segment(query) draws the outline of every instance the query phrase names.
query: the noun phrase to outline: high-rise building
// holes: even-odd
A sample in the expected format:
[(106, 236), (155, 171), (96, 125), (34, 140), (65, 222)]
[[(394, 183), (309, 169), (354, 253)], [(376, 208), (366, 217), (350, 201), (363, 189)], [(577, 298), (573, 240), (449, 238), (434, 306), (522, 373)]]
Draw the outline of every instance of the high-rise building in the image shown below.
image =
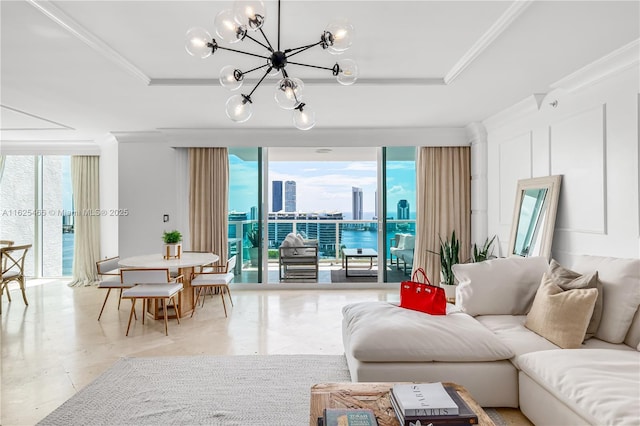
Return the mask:
[(284, 196), (285, 212), (296, 212), (296, 181), (286, 181), (284, 184)]
[(283, 195), (283, 188), (282, 181), (272, 181), (272, 211), (277, 212), (281, 211), (283, 207), (282, 199)]
[(363, 220), (363, 195), (362, 188), (356, 187), (352, 187), (352, 220)]
[(397, 219), (400, 220), (406, 220), (410, 219), (410, 206), (408, 201), (403, 199), (398, 201), (397, 206)]

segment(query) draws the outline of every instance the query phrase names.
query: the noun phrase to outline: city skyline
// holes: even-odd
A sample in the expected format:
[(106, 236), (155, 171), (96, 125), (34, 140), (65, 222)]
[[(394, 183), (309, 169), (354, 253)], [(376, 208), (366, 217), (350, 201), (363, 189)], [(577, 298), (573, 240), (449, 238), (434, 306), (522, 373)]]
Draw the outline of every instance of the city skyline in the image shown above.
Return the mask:
[[(296, 211), (315, 212), (341, 212), (348, 216), (352, 215), (352, 187), (362, 188), (363, 194), (362, 200), (364, 219), (370, 219), (376, 215), (377, 165), (376, 161), (364, 161), (360, 162), (348, 161), (327, 162), (319, 161), (300, 161), (286, 162), (269, 162), (268, 186), (271, 193), (273, 181), (296, 181)], [(231, 175), (230, 180), (230, 210), (249, 212), (257, 202), (257, 189), (255, 185), (257, 178), (256, 162), (245, 162), (234, 156), (230, 156)], [(402, 199), (408, 200), (412, 205), (415, 201), (415, 163), (411, 161), (393, 161), (386, 164), (386, 178), (387, 216), (397, 216), (397, 203)], [(269, 193), (267, 210), (272, 211), (273, 194)]]

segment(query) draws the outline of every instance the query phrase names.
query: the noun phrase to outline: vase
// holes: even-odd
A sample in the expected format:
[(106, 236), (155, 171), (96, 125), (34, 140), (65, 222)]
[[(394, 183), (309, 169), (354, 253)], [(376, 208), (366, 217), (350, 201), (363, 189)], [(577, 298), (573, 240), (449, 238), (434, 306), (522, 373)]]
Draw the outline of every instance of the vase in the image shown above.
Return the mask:
[(164, 259), (170, 259), (174, 258), (181, 259), (182, 247), (181, 243), (174, 243), (172, 244), (165, 244), (164, 246), (163, 255)]
[(457, 285), (448, 285), (443, 283), (442, 282), (440, 286), (444, 288), (447, 301), (447, 302), (451, 303), (455, 303)]

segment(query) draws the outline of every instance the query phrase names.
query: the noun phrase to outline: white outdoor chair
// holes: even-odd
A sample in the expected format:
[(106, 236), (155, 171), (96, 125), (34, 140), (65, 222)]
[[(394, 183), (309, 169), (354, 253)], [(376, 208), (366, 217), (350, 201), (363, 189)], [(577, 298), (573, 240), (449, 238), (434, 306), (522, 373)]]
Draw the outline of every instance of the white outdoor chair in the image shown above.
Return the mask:
[[(208, 289), (214, 290), (218, 290), (221, 296), (225, 315), (227, 318), (227, 312), (224, 294), (227, 291), (232, 307), (233, 303), (230, 291), (229, 284), (234, 278), (234, 273), (236, 262), (236, 257), (235, 255), (227, 260), (226, 265), (212, 265), (213, 272), (196, 272), (192, 274), (191, 281), (191, 285), (195, 294), (197, 290), (197, 294), (194, 304), (194, 308), (191, 317), (195, 313), (195, 309), (199, 300), (201, 295)], [(205, 298), (203, 297), (202, 302), (203, 307)]]

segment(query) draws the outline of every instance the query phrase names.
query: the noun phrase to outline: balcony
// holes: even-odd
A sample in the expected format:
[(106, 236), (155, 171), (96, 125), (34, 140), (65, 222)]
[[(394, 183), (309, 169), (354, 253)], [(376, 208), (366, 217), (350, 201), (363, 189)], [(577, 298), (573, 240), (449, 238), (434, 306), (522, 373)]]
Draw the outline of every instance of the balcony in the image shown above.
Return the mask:
[[(317, 280), (298, 279), (294, 282), (328, 284), (339, 280), (337, 271), (343, 270), (343, 260), (341, 254), (342, 248), (367, 248), (376, 250), (378, 254), (377, 259), (349, 259), (349, 268), (374, 276), (366, 281), (376, 281), (375, 275), (383, 262), (386, 271), (382, 279), (386, 282), (399, 282), (407, 278), (402, 265), (391, 264), (389, 253), (390, 241), (394, 239), (397, 233), (415, 234), (415, 220), (386, 220), (386, 229), (380, 231), (386, 234), (383, 239), (385, 247), (380, 251), (378, 240), (379, 233), (377, 220), (367, 220), (320, 219), (316, 217), (310, 220), (285, 219), (269, 220), (267, 227), (268, 231), (264, 241), (268, 248), (267, 274), (263, 274), (263, 282), (268, 283), (286, 282), (279, 280), (278, 248), (288, 233), (292, 232), (301, 234), (304, 238), (318, 245), (319, 259), (319, 274)], [(239, 255), (235, 283), (257, 283), (258, 278), (257, 249), (252, 249), (246, 233), (258, 226), (257, 221), (245, 220), (229, 220), (230, 253)]]

